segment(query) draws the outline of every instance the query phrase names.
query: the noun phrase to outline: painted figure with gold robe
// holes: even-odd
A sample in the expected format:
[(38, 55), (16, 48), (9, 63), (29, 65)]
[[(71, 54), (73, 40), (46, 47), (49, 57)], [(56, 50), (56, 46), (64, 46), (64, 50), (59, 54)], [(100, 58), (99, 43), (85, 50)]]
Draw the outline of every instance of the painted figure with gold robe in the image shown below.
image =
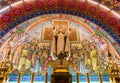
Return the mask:
[(99, 64), (98, 59), (99, 52), (97, 47), (95, 43), (91, 43), (90, 45), (91, 49), (90, 54), (91, 65), (93, 70), (95, 71), (99, 69), (100, 67), (99, 65), (98, 67), (98, 62)]
[(29, 54), (29, 51), (27, 47), (27, 44), (23, 44), (23, 48), (21, 50), (21, 54), (18, 64), (18, 70), (20, 71), (24, 71), (28, 69), (29, 67), (30, 69), (31, 63), (28, 58)]
[(93, 35), (92, 37), (92, 41), (95, 42), (100, 50), (99, 53), (100, 51), (100, 56), (102, 57), (104, 55), (106, 61), (109, 61), (109, 57), (112, 57), (115, 61), (116, 57), (119, 59), (120, 59), (120, 57), (116, 50), (108, 39), (104, 37), (101, 37), (97, 35)]

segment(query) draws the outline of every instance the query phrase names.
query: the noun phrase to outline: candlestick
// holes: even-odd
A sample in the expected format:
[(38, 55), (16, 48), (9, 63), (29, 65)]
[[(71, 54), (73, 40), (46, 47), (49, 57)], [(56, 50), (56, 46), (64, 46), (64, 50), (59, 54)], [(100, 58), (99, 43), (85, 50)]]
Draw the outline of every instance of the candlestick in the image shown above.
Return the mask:
[(86, 73), (87, 78), (87, 82), (90, 83), (89, 73)]
[(31, 83), (34, 83), (34, 78), (35, 74), (36, 73), (32, 72), (32, 78)]
[(98, 73), (100, 83), (103, 83), (102, 78), (101, 72)]
[(16, 83), (20, 83), (22, 73), (20, 71), (18, 74), (18, 82)]
[(76, 74), (77, 78), (77, 83), (79, 83), (79, 73)]
[(46, 83), (48, 82), (48, 73), (46, 73), (45, 82)]

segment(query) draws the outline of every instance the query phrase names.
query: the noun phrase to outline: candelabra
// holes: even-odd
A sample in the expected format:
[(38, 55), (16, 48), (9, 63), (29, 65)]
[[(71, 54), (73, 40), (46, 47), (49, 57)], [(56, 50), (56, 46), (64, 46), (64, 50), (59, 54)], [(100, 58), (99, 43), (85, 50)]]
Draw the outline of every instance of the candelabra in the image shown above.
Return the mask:
[(11, 62), (10, 59), (9, 54), (6, 59), (6, 60), (1, 63), (0, 64), (0, 83), (4, 82), (5, 83), (7, 81), (8, 77), (9, 74), (13, 72), (13, 67)]
[(117, 63), (116, 63), (111, 60), (110, 59), (108, 63), (107, 61), (106, 68), (107, 72), (110, 74), (110, 78), (112, 81), (116, 81), (116, 83), (120, 81), (120, 68)]

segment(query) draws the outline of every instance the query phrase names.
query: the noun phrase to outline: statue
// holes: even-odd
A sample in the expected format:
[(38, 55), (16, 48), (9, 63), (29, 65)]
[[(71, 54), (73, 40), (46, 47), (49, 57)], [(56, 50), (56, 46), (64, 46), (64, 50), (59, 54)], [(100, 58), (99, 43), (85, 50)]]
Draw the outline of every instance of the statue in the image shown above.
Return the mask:
[(53, 55), (57, 55), (57, 32), (56, 27), (53, 27), (53, 39), (52, 43)]
[(69, 37), (71, 30), (70, 28), (66, 31), (63, 30), (63, 27), (60, 27), (58, 31), (58, 27), (53, 27), (53, 55), (58, 55), (62, 52), (67, 52), (68, 54), (69, 48)]

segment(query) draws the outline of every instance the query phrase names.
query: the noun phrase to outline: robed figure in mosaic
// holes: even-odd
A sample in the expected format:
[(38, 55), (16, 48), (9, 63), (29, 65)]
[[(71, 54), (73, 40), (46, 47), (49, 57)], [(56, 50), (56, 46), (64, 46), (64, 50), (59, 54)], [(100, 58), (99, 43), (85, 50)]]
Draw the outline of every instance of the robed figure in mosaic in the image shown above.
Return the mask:
[(69, 29), (66, 31), (64, 31), (63, 27), (59, 27), (59, 30), (58, 27), (53, 27), (53, 44), (52, 42), (53, 48), (53, 55), (58, 55), (62, 52), (68, 52), (69, 50), (69, 37), (71, 29)]

